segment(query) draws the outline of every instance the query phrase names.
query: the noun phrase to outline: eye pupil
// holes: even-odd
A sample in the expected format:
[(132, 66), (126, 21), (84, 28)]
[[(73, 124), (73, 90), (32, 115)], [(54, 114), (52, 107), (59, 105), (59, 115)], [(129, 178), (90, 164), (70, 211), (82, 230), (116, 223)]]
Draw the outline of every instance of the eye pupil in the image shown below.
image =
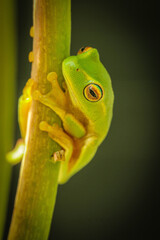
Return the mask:
[(92, 96), (96, 98), (97, 98), (97, 96), (95, 92), (90, 88), (89, 87), (89, 91)]
[(77, 54), (78, 54), (78, 55), (88, 51), (89, 50), (93, 48), (91, 47), (86, 47), (88, 46), (84, 47), (81, 47)]
[(83, 93), (85, 97), (88, 101), (95, 102), (99, 101), (102, 97), (103, 96), (103, 92), (101, 87), (97, 84), (93, 83), (88, 84), (85, 88), (84, 87)]
[(81, 50), (83, 52), (85, 48), (86, 47), (82, 47)]

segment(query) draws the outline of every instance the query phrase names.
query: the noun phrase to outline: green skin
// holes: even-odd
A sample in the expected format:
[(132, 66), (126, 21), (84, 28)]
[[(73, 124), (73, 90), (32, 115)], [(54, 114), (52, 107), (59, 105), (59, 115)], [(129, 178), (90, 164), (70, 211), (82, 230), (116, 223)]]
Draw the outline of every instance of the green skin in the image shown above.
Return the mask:
[[(58, 124), (50, 125), (44, 121), (40, 123), (40, 130), (48, 132), (49, 136), (61, 146), (64, 150), (54, 153), (52, 160), (54, 163), (61, 160), (61, 165), (59, 177), (59, 182), (60, 184), (64, 183), (72, 176), (89, 163), (96, 153), (98, 147), (107, 135), (111, 123), (114, 98), (110, 77), (106, 70), (100, 61), (98, 51), (92, 47), (87, 50), (83, 51), (79, 54), (75, 56), (71, 56), (64, 60), (62, 65), (62, 69), (65, 81), (63, 84), (63, 90), (59, 85), (56, 73), (52, 72), (48, 74), (47, 78), (50, 82), (52, 86), (51, 91), (45, 95), (43, 95), (37, 90), (34, 91), (31, 98), (31, 89), (34, 82), (27, 84), (19, 101), (19, 121), (22, 137), (25, 138), (26, 132), (26, 127), (29, 110), (32, 98), (51, 108), (62, 120), (63, 128), (59, 127)], [(22, 150), (19, 157), (17, 153), (18, 149), (22, 144), (22, 141), (13, 151), (8, 154), (8, 160), (13, 163), (17, 163), (22, 156)], [(86, 95), (85, 89), (90, 83), (92, 86), (98, 88), (98, 99), (93, 100), (93, 96), (89, 95)]]

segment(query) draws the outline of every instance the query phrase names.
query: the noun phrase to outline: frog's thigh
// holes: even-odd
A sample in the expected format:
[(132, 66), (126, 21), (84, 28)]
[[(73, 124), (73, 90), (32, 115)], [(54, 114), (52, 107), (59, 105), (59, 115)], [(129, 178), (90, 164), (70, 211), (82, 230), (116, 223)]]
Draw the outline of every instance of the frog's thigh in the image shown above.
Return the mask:
[(34, 83), (34, 81), (33, 79), (29, 79), (26, 84), (23, 90), (23, 95), (19, 98), (18, 105), (18, 120), (20, 128), (22, 138), (25, 138), (26, 130), (27, 125), (28, 115), (30, 108), (32, 100), (31, 95), (31, 90)]
[(79, 158), (78, 156), (78, 161), (76, 163), (70, 170), (68, 177), (69, 179), (72, 176), (85, 166), (91, 161), (95, 154), (97, 150), (98, 146), (97, 141), (97, 137), (93, 136), (94, 137), (87, 138), (86, 141), (85, 141), (80, 153)]
[(25, 138), (27, 125), (28, 115), (30, 109), (31, 103), (31, 98), (25, 99), (24, 99), (23, 95), (19, 98), (18, 107), (18, 119), (21, 135), (23, 139)]

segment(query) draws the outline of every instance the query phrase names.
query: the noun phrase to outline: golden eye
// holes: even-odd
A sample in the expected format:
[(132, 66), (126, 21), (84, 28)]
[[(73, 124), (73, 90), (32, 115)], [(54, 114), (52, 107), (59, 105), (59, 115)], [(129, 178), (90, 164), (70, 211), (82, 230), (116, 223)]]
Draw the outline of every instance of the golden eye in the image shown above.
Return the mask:
[(96, 84), (90, 83), (92, 84), (87, 85), (84, 89), (84, 95), (87, 100), (92, 102), (96, 102), (100, 100), (102, 98), (103, 94), (103, 92), (100, 86)]
[(81, 54), (88, 51), (89, 50), (93, 48), (91, 47), (90, 47), (86, 46), (88, 47), (83, 47), (78, 51), (77, 55)]

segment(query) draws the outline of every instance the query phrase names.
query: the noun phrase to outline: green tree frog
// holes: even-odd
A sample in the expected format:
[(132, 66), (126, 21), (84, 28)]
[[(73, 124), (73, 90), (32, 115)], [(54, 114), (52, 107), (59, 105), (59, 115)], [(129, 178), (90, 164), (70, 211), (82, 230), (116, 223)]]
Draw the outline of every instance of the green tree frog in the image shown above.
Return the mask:
[[(25, 139), (28, 114), (32, 99), (38, 101), (52, 109), (60, 118), (62, 121), (62, 128), (57, 124), (49, 125), (46, 121), (42, 121), (39, 126), (41, 130), (47, 132), (51, 138), (59, 144), (63, 149), (53, 154), (52, 161), (55, 163), (60, 160), (61, 162), (59, 177), (59, 183), (64, 183), (72, 176), (89, 163), (96, 153), (98, 147), (107, 135), (111, 123), (114, 98), (110, 77), (106, 70), (100, 61), (98, 52), (95, 48), (87, 47), (81, 48), (76, 56), (71, 56), (65, 59), (62, 64), (62, 70), (64, 78), (63, 88), (61, 88), (58, 82), (56, 73), (54, 72), (49, 73), (47, 77), (52, 86), (51, 91), (44, 95), (37, 90), (34, 90), (31, 95), (31, 90), (34, 82), (30, 79), (27, 83), (19, 100), (19, 122), (22, 138)], [(24, 143), (20, 140), (14, 150), (8, 154), (8, 160), (13, 163), (17, 163), (22, 157), (25, 148)]]

